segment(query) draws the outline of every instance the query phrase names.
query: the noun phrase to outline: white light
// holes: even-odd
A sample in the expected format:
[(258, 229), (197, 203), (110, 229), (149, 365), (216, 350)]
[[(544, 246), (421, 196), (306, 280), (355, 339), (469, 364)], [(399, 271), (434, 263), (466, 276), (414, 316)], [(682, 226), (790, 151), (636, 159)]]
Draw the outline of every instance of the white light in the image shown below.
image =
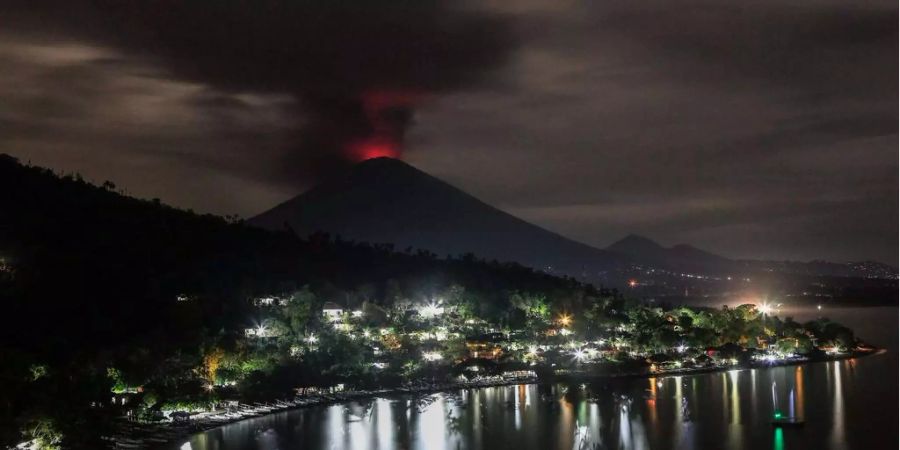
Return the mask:
[(676, 349), (678, 353), (683, 353), (686, 351), (687, 347), (684, 345), (679, 345)]
[(565, 328), (561, 328), (559, 332), (561, 335), (566, 336), (567, 336), (573, 333), (569, 330)]
[(318, 338), (315, 335), (311, 334), (305, 338), (306, 343), (313, 344), (318, 342)]
[(426, 352), (424, 353), (423, 354), (423, 358), (428, 361), (435, 361), (443, 359), (443, 357), (440, 353), (436, 352)]
[(773, 308), (766, 303), (762, 303), (759, 307), (759, 311), (764, 315), (767, 315), (771, 313), (772, 309)]
[(419, 312), (422, 317), (428, 318), (432, 318), (440, 315), (444, 313), (444, 308), (433, 302), (421, 308)]
[(817, 305), (817, 309), (820, 310), (822, 310), (822, 305)]
[(573, 352), (573, 357), (580, 362), (586, 360), (587, 356), (586, 352), (580, 349)]

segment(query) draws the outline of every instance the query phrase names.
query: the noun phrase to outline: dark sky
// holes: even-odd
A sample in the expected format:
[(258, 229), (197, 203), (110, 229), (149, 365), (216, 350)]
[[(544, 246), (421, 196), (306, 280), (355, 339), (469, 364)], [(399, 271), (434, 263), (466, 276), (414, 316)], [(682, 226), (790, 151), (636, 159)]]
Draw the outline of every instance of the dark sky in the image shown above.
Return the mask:
[(112, 180), (130, 193), (205, 212), (253, 216), (286, 199), (352, 161), (374, 154), (394, 155), (520, 217), (589, 244), (602, 247), (629, 233), (644, 234), (666, 244), (686, 242), (730, 257), (846, 260), (873, 259), (898, 263), (897, 1), (800, 0), (737, 2), (717, 0), (574, 1), (556, 0), (441, 2), (426, 0), (385, 2), (138, 0), (1, 0), (0, 13), (0, 152), (97, 181)]

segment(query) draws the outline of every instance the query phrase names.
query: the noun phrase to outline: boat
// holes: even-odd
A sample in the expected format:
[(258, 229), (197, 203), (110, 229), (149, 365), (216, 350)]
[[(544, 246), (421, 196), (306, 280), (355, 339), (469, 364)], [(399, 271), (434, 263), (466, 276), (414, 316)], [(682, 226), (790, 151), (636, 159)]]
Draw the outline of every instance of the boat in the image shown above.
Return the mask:
[(801, 427), (805, 425), (805, 420), (795, 417), (776, 417), (771, 421), (772, 427), (783, 428), (787, 428), (789, 427), (794, 428)]
[(777, 383), (773, 382), (772, 387), (773, 405), (774, 411), (773, 418), (771, 421), (772, 426), (778, 428), (795, 428), (804, 426), (806, 421), (795, 415), (794, 400), (794, 392), (792, 388), (789, 395), (790, 406), (789, 404), (789, 415), (785, 416), (778, 408), (778, 403), (775, 391)]

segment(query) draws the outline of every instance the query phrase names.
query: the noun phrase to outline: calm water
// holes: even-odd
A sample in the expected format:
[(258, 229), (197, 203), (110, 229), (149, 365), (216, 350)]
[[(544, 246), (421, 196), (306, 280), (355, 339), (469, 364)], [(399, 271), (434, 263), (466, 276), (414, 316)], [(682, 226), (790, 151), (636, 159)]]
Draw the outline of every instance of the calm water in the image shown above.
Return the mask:
[[(896, 449), (898, 445), (897, 307), (828, 311), (830, 317), (854, 328), (861, 337), (890, 350), (885, 354), (858, 359), (798, 366), (652, 379), (638, 379), (580, 387), (524, 385), (467, 390), (418, 397), (399, 396), (281, 413), (225, 426), (196, 436), (174, 448), (197, 450), (258, 449), (262, 450), (399, 449), (451, 450), (456, 449), (748, 449)], [(807, 421), (805, 428), (778, 430), (770, 425), (774, 401), (784, 412), (792, 411)], [(814, 311), (792, 311), (799, 321), (819, 315)]]

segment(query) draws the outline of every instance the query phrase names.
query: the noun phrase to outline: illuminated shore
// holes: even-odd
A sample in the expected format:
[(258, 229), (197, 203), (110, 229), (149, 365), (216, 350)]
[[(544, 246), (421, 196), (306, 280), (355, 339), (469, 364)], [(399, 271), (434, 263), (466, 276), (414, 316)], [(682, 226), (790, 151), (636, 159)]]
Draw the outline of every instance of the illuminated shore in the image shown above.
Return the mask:
[(325, 406), (360, 400), (406, 395), (418, 396), (464, 389), (475, 389), (517, 385), (562, 383), (567, 384), (600, 383), (620, 380), (661, 378), (699, 375), (711, 373), (773, 368), (844, 360), (884, 353), (885, 349), (874, 349), (870, 351), (860, 351), (814, 359), (800, 358), (762, 363), (697, 368), (607, 374), (569, 373), (557, 375), (547, 379), (540, 379), (536, 376), (515, 378), (483, 377), (473, 380), (430, 384), (426, 383), (387, 389), (336, 392), (302, 396), (289, 401), (280, 401), (254, 405), (239, 405), (226, 409), (192, 415), (189, 421), (180, 423), (170, 422), (153, 425), (134, 423), (123, 424), (117, 437), (108, 439), (123, 448), (170, 448), (172, 443), (176, 443), (193, 435), (248, 419), (304, 408)]

